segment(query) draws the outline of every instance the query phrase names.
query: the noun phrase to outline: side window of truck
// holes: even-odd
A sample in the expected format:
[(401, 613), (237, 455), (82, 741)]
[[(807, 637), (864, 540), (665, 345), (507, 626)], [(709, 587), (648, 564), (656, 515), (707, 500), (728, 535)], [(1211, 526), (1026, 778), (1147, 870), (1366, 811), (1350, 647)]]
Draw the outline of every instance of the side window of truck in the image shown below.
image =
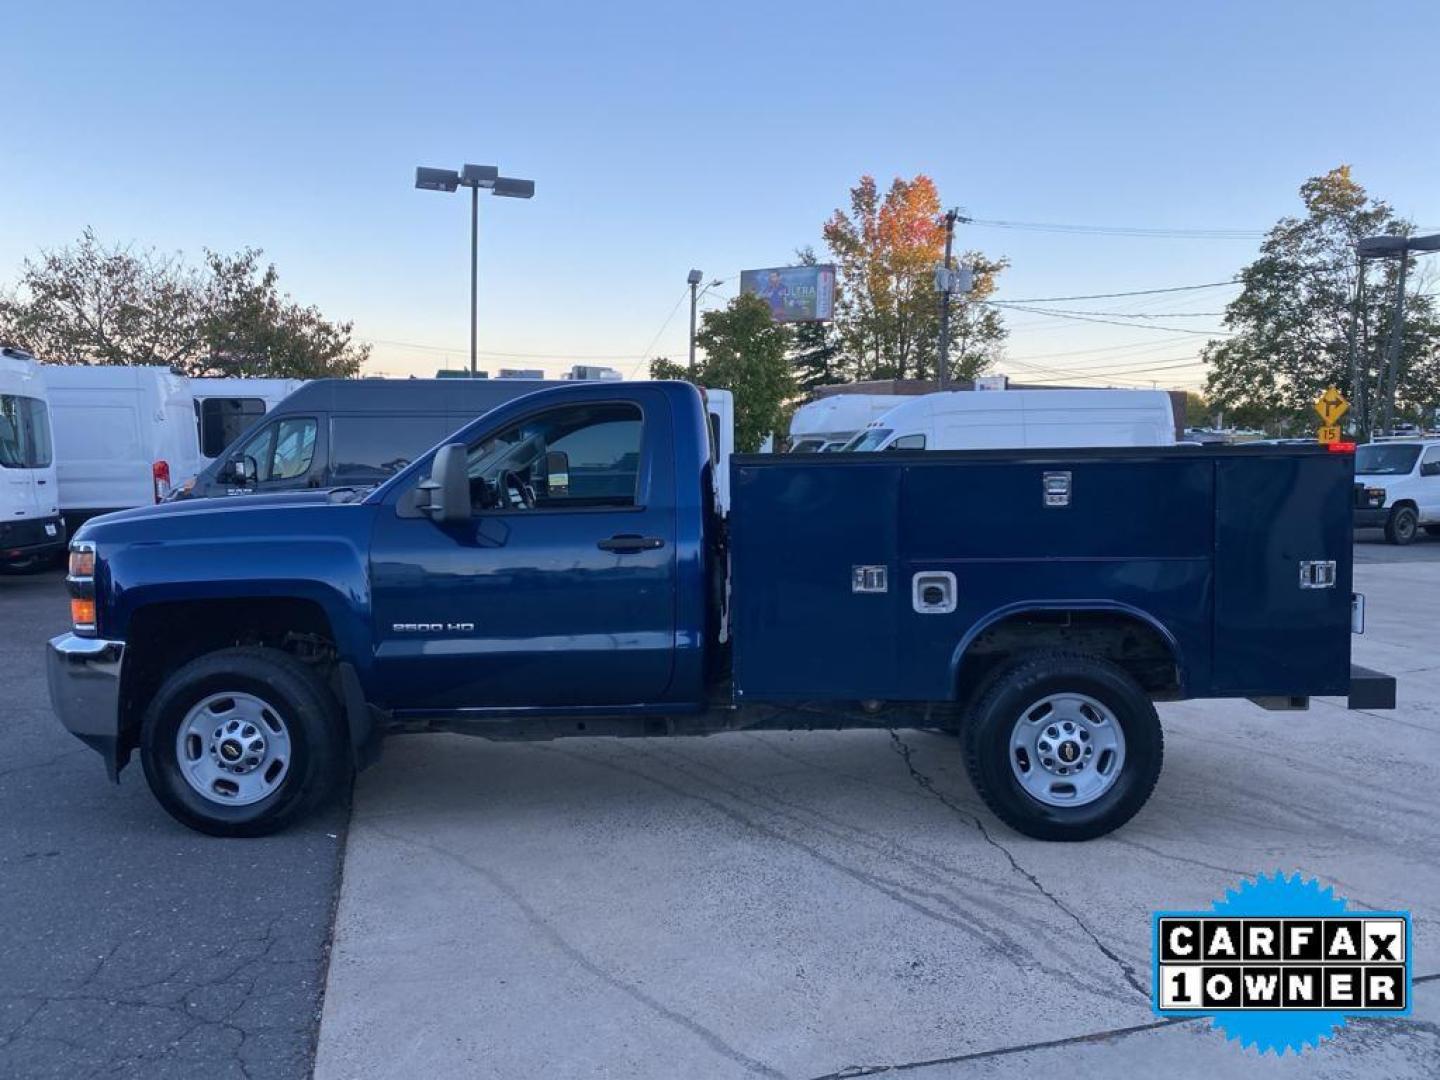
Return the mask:
[(632, 403), (604, 403), (560, 407), (523, 420), (470, 448), (467, 462), (473, 496), (479, 505), (493, 504), (507, 474), (512, 474), (533, 489), (535, 511), (600, 507), (628, 507), (636, 505), (643, 422), (639, 408)]
[(1440, 477), (1440, 446), (1432, 446), (1426, 450), (1420, 465), (1420, 477)]
[(892, 450), (924, 450), (926, 446), (926, 436), (922, 434), (912, 434), (896, 438), (886, 449)]

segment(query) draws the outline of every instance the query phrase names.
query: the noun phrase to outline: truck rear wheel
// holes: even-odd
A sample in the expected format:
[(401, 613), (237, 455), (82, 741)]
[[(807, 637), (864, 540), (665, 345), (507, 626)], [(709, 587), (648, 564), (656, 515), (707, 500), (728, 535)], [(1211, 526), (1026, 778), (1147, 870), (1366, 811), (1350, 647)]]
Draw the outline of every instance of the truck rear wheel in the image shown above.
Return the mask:
[(1127, 822), (1147, 802), (1161, 771), (1164, 741), (1157, 713), (1147, 694), (1123, 669), (1105, 660), (1067, 653), (1041, 653), (1013, 665), (995, 676), (966, 720), (962, 733), (967, 769), (977, 791), (996, 816), (1021, 833), (1042, 840), (1076, 841), (1103, 836)]
[(338, 704), (313, 669), (275, 648), (227, 648), (195, 659), (172, 674), (154, 697), (142, 721), (140, 748), (144, 772), (154, 796), (174, 818), (193, 829), (216, 836), (261, 836), (280, 830), (334, 796), (349, 776), (349, 761)]

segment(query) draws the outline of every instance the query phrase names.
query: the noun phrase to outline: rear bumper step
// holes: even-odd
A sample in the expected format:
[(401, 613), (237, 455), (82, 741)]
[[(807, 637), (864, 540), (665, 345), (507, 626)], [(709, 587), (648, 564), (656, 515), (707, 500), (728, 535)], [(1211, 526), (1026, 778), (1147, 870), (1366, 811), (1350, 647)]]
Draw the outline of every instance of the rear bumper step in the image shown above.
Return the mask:
[(1396, 708), (1396, 681), (1394, 677), (1352, 663), (1347, 708), (1372, 710), (1391, 709)]

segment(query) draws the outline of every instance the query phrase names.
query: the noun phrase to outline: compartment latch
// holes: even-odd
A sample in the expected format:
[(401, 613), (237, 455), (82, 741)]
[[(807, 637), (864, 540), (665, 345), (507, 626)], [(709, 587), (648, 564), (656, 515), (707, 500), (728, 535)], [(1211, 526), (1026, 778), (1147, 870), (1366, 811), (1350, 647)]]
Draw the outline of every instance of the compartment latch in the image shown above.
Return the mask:
[(1302, 590), (1315, 589), (1326, 589), (1335, 587), (1337, 576), (1337, 565), (1335, 560), (1302, 560), (1299, 564), (1299, 586)]

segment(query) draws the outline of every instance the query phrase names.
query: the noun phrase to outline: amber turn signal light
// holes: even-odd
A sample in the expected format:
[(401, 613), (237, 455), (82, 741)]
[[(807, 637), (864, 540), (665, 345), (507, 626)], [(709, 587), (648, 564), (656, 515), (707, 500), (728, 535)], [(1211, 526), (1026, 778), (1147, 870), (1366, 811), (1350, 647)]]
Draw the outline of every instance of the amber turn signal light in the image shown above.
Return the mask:
[(88, 630), (93, 631), (95, 628), (96, 608), (94, 599), (71, 598), (70, 605), (72, 622), (76, 630)]

